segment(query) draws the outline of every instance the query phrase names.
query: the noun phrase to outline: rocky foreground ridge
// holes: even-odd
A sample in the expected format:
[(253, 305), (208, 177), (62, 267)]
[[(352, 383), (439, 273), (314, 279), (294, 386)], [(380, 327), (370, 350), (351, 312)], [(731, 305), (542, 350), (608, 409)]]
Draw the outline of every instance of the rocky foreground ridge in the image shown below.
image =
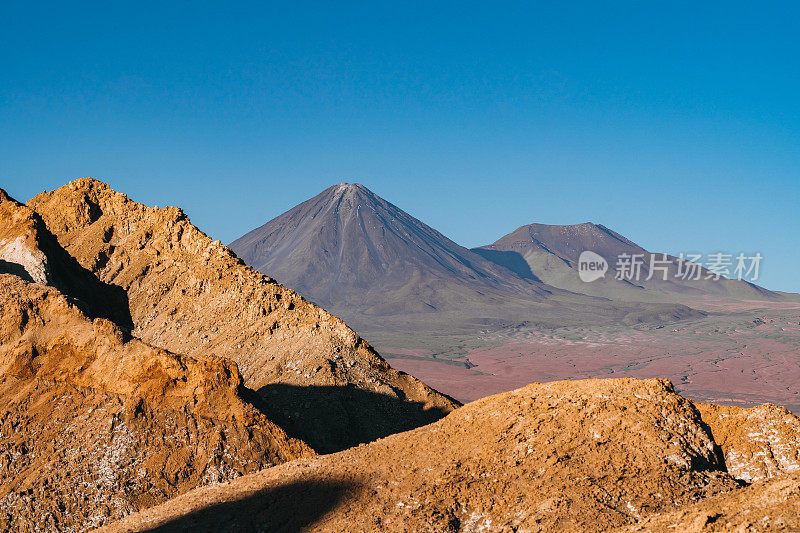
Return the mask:
[[(198, 489), (103, 529), (110, 532), (159, 531), (306, 531), (598, 531), (618, 528), (634, 530), (701, 531), (709, 525), (741, 531), (800, 527), (800, 516), (789, 511), (800, 509), (799, 478), (786, 476), (798, 463), (770, 471), (766, 485), (747, 486), (726, 463), (725, 452), (714, 439), (715, 434), (739, 435), (728, 441), (728, 453), (746, 444), (737, 419), (758, 411), (733, 408), (735, 416), (704, 419), (702, 409), (675, 393), (669, 381), (621, 379), (573, 381), (538, 384), (472, 402), (433, 424), (332, 455), (300, 459), (223, 484)], [(736, 461), (740, 473), (762, 469), (764, 457), (757, 453)], [(796, 417), (774, 439), (798, 438)], [(786, 421), (782, 418), (766, 420), (778, 424)]]
[(109, 289), (65, 253), (34, 212), (0, 192), (0, 527), (15, 531), (81, 531), (166, 500), (191, 488), (229, 479), (314, 452), (307, 444), (291, 437), (250, 402), (235, 364), (223, 358), (180, 355), (145, 344), (106, 316), (115, 317), (112, 299), (99, 304), (91, 297), (117, 293)]

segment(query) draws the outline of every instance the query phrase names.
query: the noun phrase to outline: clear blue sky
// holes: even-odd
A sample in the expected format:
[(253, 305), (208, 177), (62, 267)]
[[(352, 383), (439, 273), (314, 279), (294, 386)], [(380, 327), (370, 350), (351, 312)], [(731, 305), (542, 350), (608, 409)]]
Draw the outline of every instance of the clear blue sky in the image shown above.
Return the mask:
[(347, 3), (67, 2), (59, 3), (6, 0), (0, 3), (0, 185), (21, 201), (83, 175), (101, 179), (145, 204), (182, 206), (198, 226), (226, 243), (336, 182), (358, 181), (465, 246), (486, 244), (525, 223), (603, 223), (653, 251), (762, 252), (762, 283), (770, 288), (800, 292), (800, 9), (795, 2), (450, 2)]

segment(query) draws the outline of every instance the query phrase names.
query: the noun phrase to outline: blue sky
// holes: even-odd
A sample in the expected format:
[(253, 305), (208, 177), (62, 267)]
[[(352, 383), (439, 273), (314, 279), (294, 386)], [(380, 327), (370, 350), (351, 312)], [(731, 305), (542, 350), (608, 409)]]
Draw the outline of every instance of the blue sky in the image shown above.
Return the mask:
[(359, 182), (465, 246), (485, 245), (525, 223), (603, 223), (653, 251), (762, 252), (762, 283), (772, 289), (800, 291), (800, 98), (800, 10), (795, 3), (691, 2), (405, 2), (381, 6), (377, 3), (229, 2), (48, 3), (9, 0), (0, 5), (0, 185), (21, 201), (78, 177), (93, 176), (147, 204), (182, 206), (199, 227), (226, 243), (336, 182)]

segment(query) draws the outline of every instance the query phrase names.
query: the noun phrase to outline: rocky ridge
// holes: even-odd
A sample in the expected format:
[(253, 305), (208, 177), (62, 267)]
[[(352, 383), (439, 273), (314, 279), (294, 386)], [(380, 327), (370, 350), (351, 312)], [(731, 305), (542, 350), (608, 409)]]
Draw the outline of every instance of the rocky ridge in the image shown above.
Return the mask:
[(758, 482), (783, 474), (788, 474), (800, 471), (800, 419), (783, 407), (768, 404), (748, 409), (732, 406), (698, 403), (697, 407), (701, 413), (703, 419), (710, 427), (715, 440), (720, 446), (724, 454), (727, 468), (732, 475), (747, 482)]
[[(17, 531), (82, 531), (164, 501), (192, 488), (229, 479), (315, 452), (303, 442), (290, 437), (253, 403), (235, 364), (223, 358), (179, 355), (147, 345), (94, 308), (91, 301), (74, 297), (93, 284), (81, 285), (91, 277), (62, 251), (34, 212), (0, 192), (0, 240), (17, 244), (0, 249), (6, 270), (0, 276), (0, 527)], [(66, 292), (36, 281), (59, 284)]]
[(244, 531), (277, 530), (339, 531), (344, 530), (405, 531), (596, 531), (633, 524), (652, 514), (670, 511), (714, 495), (739, 490), (742, 484), (726, 472), (723, 456), (692, 403), (676, 394), (667, 381), (622, 379), (537, 384), (470, 403), (434, 424), (332, 455), (295, 461), (221, 485), (197, 490), (115, 524), (103, 531), (210, 531), (222, 527)]
[[(107, 527), (112, 531), (238, 529), (503, 531), (532, 530), (793, 530), (800, 507), (800, 420), (785, 409), (769, 405), (749, 409), (694, 403), (681, 397), (666, 380), (593, 380), (539, 384), (483, 399), (455, 411), (456, 403), (390, 367), (343, 322), (249, 268), (190, 224), (181, 210), (147, 208), (93, 180), (79, 180), (23, 205), (0, 193), (0, 529), (27, 531), (81, 531), (136, 513)], [(318, 458), (309, 445), (291, 436), (308, 436), (321, 451), (347, 450)], [(451, 412), (437, 422), (367, 444), (357, 444), (435, 420)], [(239, 373), (236, 360), (250, 364), (246, 377)]]

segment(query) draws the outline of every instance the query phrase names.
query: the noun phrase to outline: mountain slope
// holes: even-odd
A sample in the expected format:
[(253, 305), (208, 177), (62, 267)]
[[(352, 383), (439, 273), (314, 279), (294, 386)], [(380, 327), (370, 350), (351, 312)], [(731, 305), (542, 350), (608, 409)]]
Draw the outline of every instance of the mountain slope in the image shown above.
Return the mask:
[[(654, 254), (605, 226), (588, 223), (575, 225), (559, 225), (529, 224), (519, 228), (490, 245), (472, 249), (475, 253), (513, 270), (523, 277), (535, 277), (553, 286), (568, 290), (615, 299), (637, 301), (688, 301), (705, 296), (764, 299), (780, 298), (779, 294), (744, 281), (721, 278), (717, 280), (704, 278), (710, 273), (702, 268), (700, 280), (679, 278), (679, 258)], [(607, 260), (610, 269), (604, 278), (588, 283), (582, 282), (579, 278), (577, 269), (578, 259), (581, 253), (586, 250), (595, 252)], [(639, 279), (616, 280), (614, 270), (620, 254), (641, 254), (643, 263)], [(654, 271), (652, 279), (647, 280), (650, 270), (651, 259), (668, 261), (666, 281), (661, 271)]]
[(164, 501), (197, 486), (223, 481), (314, 452), (305, 444), (290, 437), (244, 398), (240, 376), (233, 364), (223, 359), (196, 359), (155, 349), (136, 339), (125, 340), (124, 333), (106, 319), (89, 320), (54, 289), (25, 281), (13, 275), (0, 273), (0, 507), (13, 531), (84, 530)]
[(533, 280), (527, 281), (465, 249), (359, 184), (342, 183), (329, 188), (231, 243), (230, 248), (248, 264), (275, 277), (325, 307), (338, 308), (354, 307), (368, 315), (387, 315), (447, 309), (484, 302), (497, 302), (511, 292), (539, 301), (549, 293), (548, 288)]
[(472, 402), (434, 424), (336, 454), (291, 462), (220, 486), (198, 490), (112, 525), (105, 531), (214, 531), (222, 527), (245, 531), (353, 531), (596, 531), (629, 524), (652, 513), (665, 512), (715, 494), (735, 490), (741, 485), (725, 472), (723, 458), (692, 403), (677, 395), (666, 380), (592, 380), (538, 384)]
[(247, 387), (255, 389), (276, 422), (320, 452), (334, 451), (428, 423), (454, 409), (459, 404), (408, 375), (394, 370), (343, 321), (245, 265), (224, 246), (197, 230), (179, 208), (157, 209), (138, 204), (95, 179), (79, 179), (56, 190), (36, 196), (29, 202), (64, 248), (105, 283), (125, 290), (136, 337), (172, 352), (194, 356), (217, 355), (236, 361)]
[(616, 302), (566, 291), (549, 286), (532, 276), (522, 276), (458, 245), (441, 234), (360, 185), (343, 183), (329, 188), (231, 243), (233, 251), (254, 268), (276, 277), (288, 286), (343, 317), (389, 353), (405, 353), (410, 349), (457, 358), (481, 331), (496, 332), (534, 324), (538, 327), (555, 328), (568, 324), (594, 325), (643, 322), (669, 322), (682, 317), (696, 316), (697, 312), (683, 305)]

